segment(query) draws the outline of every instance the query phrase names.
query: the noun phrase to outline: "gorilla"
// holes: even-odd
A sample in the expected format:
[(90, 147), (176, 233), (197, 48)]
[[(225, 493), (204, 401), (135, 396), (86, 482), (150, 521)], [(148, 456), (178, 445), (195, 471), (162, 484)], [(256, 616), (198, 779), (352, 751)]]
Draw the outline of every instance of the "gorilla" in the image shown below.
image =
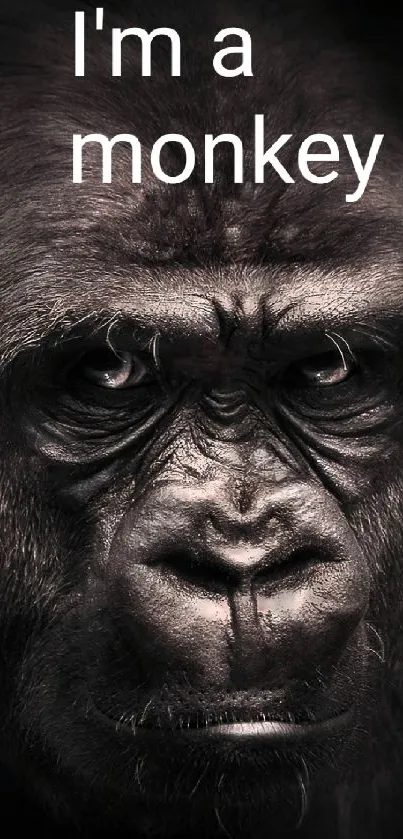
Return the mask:
[[(391, 839), (402, 836), (403, 730), (403, 424), (402, 137), (397, 36), (376, 20), (366, 28), (351, 6), (270, 0), (210, 0), (194, 7), (183, 0), (107, 2), (103, 31), (95, 30), (95, 5), (34, 0), (28, 7), (6, 0), (1, 14), (0, 375), (0, 669), (1, 674), (0, 799), (3, 824), (49, 836), (176, 838)], [(112, 183), (101, 183), (99, 146), (85, 146), (82, 184), (72, 183), (72, 136), (132, 132), (148, 151), (163, 132), (183, 133), (199, 154), (205, 133), (236, 132), (245, 147), (245, 182), (233, 183), (233, 151), (227, 142), (216, 149), (214, 182), (206, 185), (198, 165), (186, 183), (159, 182), (145, 162), (142, 183), (132, 184), (129, 148), (123, 142), (114, 148)], [(333, 182), (317, 185), (300, 178), (287, 185), (268, 167), (263, 185), (252, 178), (253, 117), (264, 113), (267, 146), (285, 132), (293, 136), (279, 158), (290, 173), (296, 175), (297, 148), (308, 134), (326, 132), (342, 145), (342, 133), (352, 133), (364, 160), (375, 132), (385, 137), (363, 197), (347, 205), (345, 195), (356, 189), (356, 177), (344, 149)], [(154, 39), (151, 77), (141, 77), (139, 41), (126, 39), (122, 78), (110, 74), (110, 27), (176, 27), (184, 47), (181, 77), (170, 77), (168, 43)], [(215, 33), (234, 25), (247, 29), (253, 42), (253, 77), (222, 78), (211, 69)], [(84, 78), (74, 77), (74, 10), (88, 13), (87, 68)], [(179, 146), (164, 148), (163, 169), (174, 174), (184, 166)], [(310, 167), (322, 175), (335, 164), (321, 161)]]

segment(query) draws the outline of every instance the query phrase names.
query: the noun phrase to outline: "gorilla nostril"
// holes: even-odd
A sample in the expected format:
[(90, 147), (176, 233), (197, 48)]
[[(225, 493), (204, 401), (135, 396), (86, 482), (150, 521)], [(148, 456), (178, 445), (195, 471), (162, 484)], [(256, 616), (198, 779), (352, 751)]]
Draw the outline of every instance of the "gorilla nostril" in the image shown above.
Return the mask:
[(163, 572), (176, 578), (181, 585), (202, 589), (207, 592), (216, 592), (227, 593), (238, 588), (241, 581), (245, 579), (253, 580), (254, 586), (258, 588), (280, 584), (293, 578), (297, 580), (309, 573), (315, 566), (330, 560), (315, 546), (299, 548), (286, 555), (276, 552), (272, 557), (270, 552), (263, 549), (234, 548), (218, 552), (186, 549), (168, 550), (159, 557), (158, 564)]
[(258, 569), (254, 575), (254, 581), (255, 585), (275, 584), (293, 578), (297, 580), (307, 573), (317, 565), (332, 561), (330, 556), (319, 550), (317, 546), (305, 546), (292, 551), (285, 557), (279, 556), (277, 561), (275, 560), (265, 566)]
[(236, 582), (235, 574), (231, 573), (231, 569), (216, 562), (212, 556), (204, 554), (179, 549), (165, 552), (159, 561), (159, 565), (169, 574), (175, 576), (183, 584), (203, 589), (207, 591), (228, 591)]

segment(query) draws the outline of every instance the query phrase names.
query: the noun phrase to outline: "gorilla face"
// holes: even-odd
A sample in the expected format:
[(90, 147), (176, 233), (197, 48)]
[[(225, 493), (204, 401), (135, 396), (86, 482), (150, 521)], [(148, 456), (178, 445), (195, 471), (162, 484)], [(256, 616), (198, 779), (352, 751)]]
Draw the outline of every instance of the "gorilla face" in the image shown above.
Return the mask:
[[(1, 534), (3, 717), (2, 759), (12, 774), (49, 809), (56, 824), (84, 825), (89, 835), (107, 825), (139, 830), (140, 835), (266, 835), (269, 826), (290, 834), (333, 785), (364, 783), (369, 752), (385, 760), (388, 692), (398, 656), (400, 605), (402, 414), (401, 325), (403, 294), (396, 258), (397, 202), (392, 202), (389, 171), (383, 171), (384, 205), (378, 210), (370, 187), (361, 206), (340, 209), (346, 180), (324, 193), (309, 185), (292, 197), (274, 192), (273, 184), (253, 190), (228, 183), (225, 158), (217, 185), (127, 187), (120, 167), (116, 184), (100, 186), (93, 168), (80, 188), (68, 182), (67, 117), (52, 88), (37, 86), (33, 119), (21, 139), (18, 105), (29, 113), (29, 80), (8, 74), (4, 110), (11, 138), (7, 152), (11, 179), (2, 273), (2, 317)], [(53, 182), (46, 178), (35, 142), (44, 117), (53, 123), (45, 157), (54, 161)], [(75, 106), (76, 119), (89, 124), (82, 108), (94, 86), (87, 82)], [(121, 100), (113, 111), (106, 82), (98, 118), (108, 102), (110, 124), (117, 125)], [(240, 117), (241, 123), (257, 109), (252, 95)], [(33, 163), (19, 171), (22, 144)], [(161, 90), (152, 117), (165, 115)], [(274, 95), (269, 83), (263, 93), (268, 110)]]
[[(374, 643), (367, 625), (370, 578), (379, 557), (370, 551), (357, 525), (387, 460), (397, 459), (399, 367), (396, 352), (378, 344), (336, 308), (342, 290), (323, 278), (313, 298), (311, 276), (286, 281), (278, 297), (282, 305), (267, 326), (268, 300), (273, 281), (267, 268), (241, 272), (237, 267), (221, 273), (167, 271), (155, 303), (156, 276), (132, 282), (126, 319), (106, 334), (101, 327), (43, 354), (32, 371), (29, 360), (15, 365), (10, 384), (23, 420), (15, 434), (24, 436), (30, 451), (29, 471), (39, 462), (43, 471), (36, 483), (46, 487), (60, 556), (46, 558), (37, 552), (26, 596), (42, 615), (18, 668), (18, 723), (51, 762), (60, 754), (60, 775), (84, 784), (137, 824), (133, 801), (182, 803), (182, 819), (188, 806), (250, 807), (251, 800), (262, 798), (272, 815), (287, 802), (288, 816), (298, 820), (304, 770), (312, 779), (331, 762), (345, 766), (346, 746), (363, 725), (363, 690), (369, 685), (368, 648)], [(314, 300), (321, 300), (317, 321)]]

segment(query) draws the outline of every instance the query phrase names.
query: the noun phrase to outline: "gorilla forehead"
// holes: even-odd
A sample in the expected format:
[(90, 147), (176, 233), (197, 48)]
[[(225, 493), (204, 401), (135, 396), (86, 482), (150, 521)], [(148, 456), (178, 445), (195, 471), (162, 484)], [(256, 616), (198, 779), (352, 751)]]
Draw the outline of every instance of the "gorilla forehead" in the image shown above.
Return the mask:
[[(98, 256), (107, 261), (118, 256), (131, 262), (210, 261), (260, 262), (267, 259), (354, 259), (356, 251), (388, 247), (388, 236), (400, 236), (400, 192), (395, 163), (391, 170), (387, 144), (394, 144), (394, 162), (402, 151), (393, 117), (385, 112), (385, 97), (361, 55), (358, 60), (339, 41), (334, 20), (317, 37), (317, 25), (297, 27), (295, 8), (291, 25), (278, 3), (271, 4), (270, 26), (262, 22), (259, 4), (239, 4), (240, 19), (228, 21), (222, 4), (208, 3), (191, 22), (179, 12), (180, 3), (147, 10), (135, 3), (125, 5), (125, 19), (108, 15), (108, 21), (125, 27), (141, 19), (144, 28), (160, 25), (177, 25), (182, 37), (182, 78), (169, 78), (169, 52), (163, 38), (155, 41), (152, 78), (142, 78), (137, 39), (125, 39), (123, 78), (110, 79), (110, 32), (96, 32), (89, 26), (87, 76), (72, 83), (74, 34), (72, 12), (60, 16), (45, 3), (32, 32), (22, 32), (18, 26), (4, 32), (5, 55), (0, 72), (2, 78), (3, 154), (9, 187), (0, 198), (0, 211), (5, 220), (4, 245), (16, 246), (21, 239), (22, 224), (30, 261), (44, 259), (55, 248), (68, 253), (69, 261)], [(314, 132), (329, 133), (340, 145), (339, 179), (326, 186), (311, 185), (300, 178), (288, 186), (267, 165), (264, 185), (254, 185), (252, 173), (254, 114), (265, 114), (266, 148), (292, 126), (293, 138), (278, 156), (295, 177), (299, 143)], [(222, 147), (216, 155), (215, 184), (205, 185), (200, 169), (187, 184), (169, 186), (156, 181), (149, 164), (150, 149), (161, 134), (176, 132), (189, 138), (202, 165), (204, 134), (234, 133), (241, 137), (245, 150), (245, 184), (233, 184), (232, 147)], [(143, 147), (143, 184), (132, 184), (129, 147), (116, 148), (113, 184), (102, 184), (99, 151), (95, 146), (85, 148), (84, 184), (72, 184), (72, 135), (98, 132), (110, 137), (122, 132), (137, 135)], [(222, 79), (213, 72), (212, 57), (218, 48), (212, 41), (217, 31), (228, 24), (245, 26), (253, 36), (253, 78)], [(363, 197), (356, 205), (345, 205), (345, 193), (355, 189), (357, 179), (343, 144), (342, 133), (353, 133), (363, 159), (367, 155), (374, 133), (385, 133), (385, 141)], [(16, 67), (15, 54), (22, 60)]]

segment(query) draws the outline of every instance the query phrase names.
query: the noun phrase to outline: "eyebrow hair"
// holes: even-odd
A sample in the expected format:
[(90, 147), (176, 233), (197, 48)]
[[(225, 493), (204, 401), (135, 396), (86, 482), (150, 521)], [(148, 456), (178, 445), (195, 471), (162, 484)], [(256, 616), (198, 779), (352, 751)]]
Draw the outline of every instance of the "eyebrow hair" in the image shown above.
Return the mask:
[[(267, 348), (275, 346), (280, 353), (292, 348), (294, 342), (300, 346), (303, 340), (308, 348), (310, 341), (327, 338), (333, 334), (346, 341), (351, 340), (352, 334), (362, 335), (365, 340), (383, 350), (396, 350), (403, 342), (402, 326), (403, 322), (403, 306), (401, 312), (380, 317), (378, 312), (351, 312), (341, 318), (333, 317), (311, 320), (295, 319), (289, 323), (286, 329), (270, 331), (269, 325), (263, 337), (262, 345), (266, 344)], [(38, 324), (37, 332), (32, 332), (28, 340), (21, 338), (10, 345), (0, 357), (0, 374), (5, 373), (12, 363), (21, 355), (26, 353), (31, 354), (44, 352), (64, 346), (71, 340), (94, 337), (99, 333), (113, 341), (113, 332), (129, 328), (135, 328), (138, 340), (143, 332), (145, 345), (162, 332), (151, 324), (146, 327), (136, 322), (136, 317), (132, 313), (127, 318), (124, 313), (105, 312), (103, 317), (91, 310), (76, 317), (72, 312), (69, 318), (64, 317), (47, 324)]]
[(290, 318), (279, 319), (272, 332), (272, 338), (277, 339), (291, 339), (303, 333), (313, 335), (319, 332), (328, 332), (338, 329), (342, 331), (350, 330), (354, 331), (358, 328), (374, 334), (391, 334), (397, 329), (401, 328), (403, 319), (403, 299), (401, 309), (392, 311), (374, 307), (370, 309), (358, 308), (353, 308), (339, 312), (332, 311), (328, 313), (325, 308), (316, 316), (310, 316), (305, 313), (302, 317), (298, 315)]
[[(131, 292), (129, 276), (125, 297), (121, 276), (105, 278), (106, 303), (102, 306), (102, 284), (95, 285), (96, 293), (88, 293), (88, 288), (82, 289), (81, 301), (79, 284), (70, 294), (66, 288), (56, 297), (54, 307), (40, 312), (41, 300), (50, 298), (47, 278), (28, 304), (24, 300), (24, 293), (18, 285), (10, 290), (2, 313), (0, 307), (0, 371), (8, 366), (19, 354), (54, 347), (83, 336), (87, 338), (103, 331), (133, 328), (139, 335), (170, 334), (162, 323), (163, 315), (153, 323), (150, 317), (158, 312), (158, 302), (163, 294), (166, 318), (172, 317), (168, 303), (176, 304), (177, 313), (183, 314), (184, 299), (194, 315), (194, 326), (220, 335), (226, 333), (222, 326), (238, 326), (240, 322), (223, 315), (212, 291), (211, 296), (189, 286), (184, 297), (178, 294), (177, 288), (162, 288), (158, 277), (148, 276), (144, 289), (138, 284)], [(264, 339), (276, 343), (345, 329), (366, 330), (374, 340), (396, 343), (395, 336), (397, 329), (402, 331), (403, 309), (403, 285), (399, 265), (379, 261), (378, 265), (355, 266), (350, 286), (344, 267), (327, 269), (318, 265), (294, 266), (295, 272), (288, 267), (285, 273), (285, 288), (290, 277), (291, 299), (282, 299), (282, 289), (275, 282), (283, 276), (283, 265), (276, 263), (269, 269), (265, 266), (231, 266), (240, 270), (241, 289), (247, 292), (249, 280), (257, 280), (256, 300), (264, 310)], [(220, 276), (220, 289), (225, 288), (225, 266), (198, 267), (211, 278), (215, 273)], [(138, 309), (123, 305), (125, 299), (131, 300), (134, 294), (143, 305)], [(382, 299), (374, 298), (368, 283), (370, 279), (374, 288), (382, 286)], [(108, 306), (108, 293), (110, 298), (121, 302), (120, 308)], [(296, 298), (292, 280), (296, 277), (301, 287)], [(271, 289), (263, 292), (267, 276)], [(358, 281), (361, 291), (355, 294)], [(117, 287), (110, 288), (115, 278)], [(89, 305), (93, 295), (94, 305)]]
[(88, 341), (98, 335), (103, 336), (105, 340), (111, 342), (118, 332), (131, 329), (135, 340), (146, 343), (159, 334), (168, 332), (157, 322), (152, 322), (150, 309), (150, 320), (133, 312), (115, 309), (98, 311), (87, 309), (76, 310), (69, 308), (55, 318), (47, 317), (37, 318), (33, 315), (29, 316), (26, 321), (20, 321), (16, 330), (11, 332), (0, 352), (0, 372), (5, 370), (23, 353), (43, 352), (67, 345), (69, 341), (78, 341), (82, 338)]

